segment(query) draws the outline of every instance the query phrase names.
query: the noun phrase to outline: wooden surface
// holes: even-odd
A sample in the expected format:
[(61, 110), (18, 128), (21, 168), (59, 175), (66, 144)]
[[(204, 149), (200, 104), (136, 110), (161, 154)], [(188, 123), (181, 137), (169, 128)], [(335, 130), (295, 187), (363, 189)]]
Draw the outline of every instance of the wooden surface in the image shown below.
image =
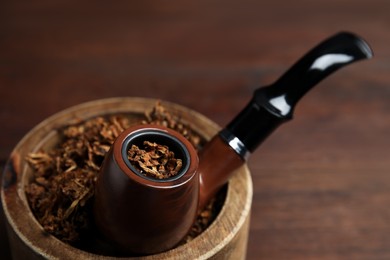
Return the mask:
[[(249, 165), (253, 174), (254, 194), (247, 259), (390, 259), (390, 247), (390, 95), (390, 2), (386, 0), (266, 1), (242, 0), (176, 1), (129, 1), (88, 3), (80, 1), (0, 1), (0, 157), (2, 166), (16, 143), (34, 126), (47, 117), (70, 106), (96, 99), (118, 96), (134, 96), (159, 98), (178, 103), (200, 112), (223, 126), (246, 104), (257, 87), (271, 83), (305, 52), (323, 39), (341, 30), (352, 31), (364, 37), (375, 51), (375, 59), (351, 65), (333, 75), (308, 94), (297, 107), (295, 119), (279, 129), (251, 157)], [(3, 227), (0, 227), (1, 258), (8, 258)]]

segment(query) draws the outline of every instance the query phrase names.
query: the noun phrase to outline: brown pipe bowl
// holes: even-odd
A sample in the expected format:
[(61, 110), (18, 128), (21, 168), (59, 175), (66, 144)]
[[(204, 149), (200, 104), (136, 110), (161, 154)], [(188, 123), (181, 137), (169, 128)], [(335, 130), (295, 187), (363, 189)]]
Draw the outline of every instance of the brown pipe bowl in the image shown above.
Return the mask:
[[(165, 251), (174, 247), (185, 237), (196, 219), (199, 195), (198, 157), (197, 152), (191, 143), (183, 136), (177, 132), (162, 126), (141, 124), (133, 126), (123, 131), (116, 139), (106, 157), (98, 177), (95, 191), (94, 206), (94, 215), (96, 226), (103, 237), (120, 250), (130, 254), (149, 255)], [(127, 158), (127, 152), (133, 144), (142, 147), (143, 141), (155, 142), (161, 145), (166, 145), (174, 153), (176, 158), (181, 159), (182, 167), (176, 176), (164, 179), (157, 179), (141, 173)]]

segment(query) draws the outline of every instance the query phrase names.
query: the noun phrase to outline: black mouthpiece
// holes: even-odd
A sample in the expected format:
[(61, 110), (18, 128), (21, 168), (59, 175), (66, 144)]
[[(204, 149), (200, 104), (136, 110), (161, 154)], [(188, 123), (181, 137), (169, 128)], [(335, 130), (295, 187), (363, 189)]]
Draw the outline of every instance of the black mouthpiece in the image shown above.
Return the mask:
[(253, 151), (282, 123), (292, 119), (294, 108), (298, 101), (311, 89), (320, 81), (335, 71), (342, 67), (359, 60), (371, 58), (373, 55), (372, 51), (368, 44), (361, 38), (353, 34), (344, 32), (335, 35), (327, 39), (306, 54), (272, 85), (265, 87), (256, 90), (252, 99), (249, 103), (220, 133), (221, 138), (225, 140), (240, 156), (246, 159), (249, 153)]

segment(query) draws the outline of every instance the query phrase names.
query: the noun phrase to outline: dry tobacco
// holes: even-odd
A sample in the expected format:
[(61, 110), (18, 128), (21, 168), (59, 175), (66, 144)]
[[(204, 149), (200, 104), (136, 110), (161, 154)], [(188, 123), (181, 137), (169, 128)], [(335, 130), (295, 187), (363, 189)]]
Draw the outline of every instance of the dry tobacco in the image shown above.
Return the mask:
[(193, 131), (189, 126), (184, 123), (177, 117), (168, 112), (159, 102), (153, 108), (150, 112), (145, 114), (146, 118), (142, 123), (151, 124), (155, 124), (164, 126), (174, 130), (178, 132), (190, 141), (195, 148), (200, 149), (202, 144), (200, 136)]
[(148, 141), (144, 141), (143, 145), (143, 149), (141, 149), (136, 145), (132, 145), (128, 152), (128, 159), (137, 170), (143, 175), (157, 179), (166, 179), (177, 175), (182, 167), (182, 160), (175, 158), (174, 152), (170, 151), (168, 146), (153, 143)]
[(90, 226), (90, 218), (87, 204), (93, 196), (97, 173), (106, 153), (117, 136), (126, 128), (130, 126), (129, 122), (125, 117), (113, 116), (109, 118), (97, 117), (76, 125), (72, 125), (60, 130), (61, 139), (58, 146), (47, 152), (41, 151), (29, 154), (26, 159), (34, 171), (34, 179), (26, 188), (27, 197), (32, 211), (45, 230), (65, 242), (71, 243), (79, 240), (79, 234)]

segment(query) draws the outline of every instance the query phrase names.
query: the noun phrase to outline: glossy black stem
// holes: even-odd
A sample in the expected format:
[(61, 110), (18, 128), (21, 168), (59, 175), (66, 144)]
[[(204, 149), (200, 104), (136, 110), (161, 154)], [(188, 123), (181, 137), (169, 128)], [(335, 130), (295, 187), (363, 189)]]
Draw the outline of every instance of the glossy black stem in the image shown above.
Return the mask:
[(273, 84), (269, 86), (257, 89), (251, 101), (227, 126), (219, 135), (226, 140), (228, 135), (238, 138), (249, 152), (253, 152), (265, 138), (277, 128), (282, 123), (292, 119), (294, 108), (298, 101), (312, 88), (319, 82), (333, 72), (344, 66), (359, 60), (373, 57), (372, 51), (366, 42), (359, 37), (350, 33), (342, 32), (331, 37), (324, 41), (314, 48), (304, 56), (296, 63), (281, 77)]

